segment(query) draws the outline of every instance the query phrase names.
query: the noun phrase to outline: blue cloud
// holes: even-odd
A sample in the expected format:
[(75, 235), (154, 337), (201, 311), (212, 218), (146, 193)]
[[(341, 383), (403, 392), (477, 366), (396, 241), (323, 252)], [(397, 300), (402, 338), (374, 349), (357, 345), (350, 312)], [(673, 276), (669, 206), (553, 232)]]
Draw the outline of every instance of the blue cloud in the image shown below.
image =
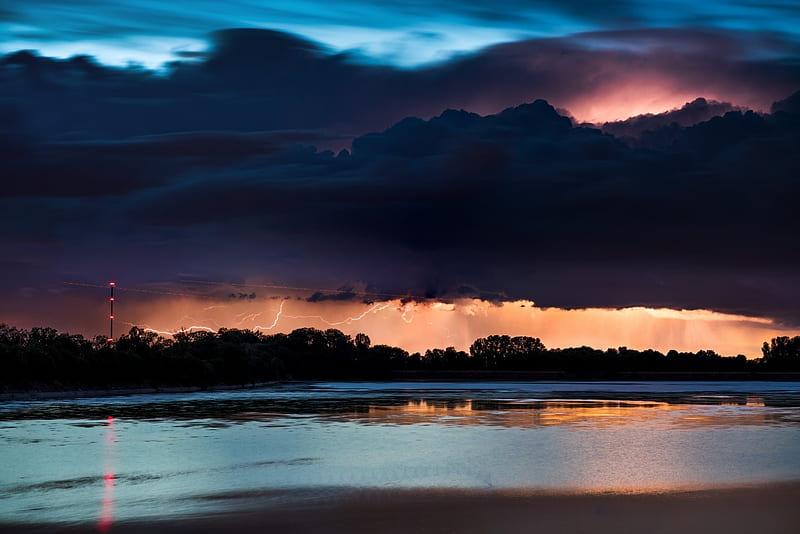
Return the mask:
[[(59, 57), (80, 53), (93, 55), (105, 63), (120, 64), (132, 59), (153, 67), (173, 59), (176, 48), (194, 48), (213, 31), (231, 27), (267, 28), (292, 32), (340, 51), (359, 50), (370, 61), (406, 67), (448, 58), (458, 53), (471, 52), (489, 45), (534, 37), (561, 37), (579, 32), (629, 29), (698, 27), (778, 33), (793, 41), (800, 41), (800, 8), (796, 2), (776, 1), (764, 3), (730, 0), (686, 1), (619, 0), (615, 2), (595, 0), (474, 0), (466, 2), (447, 0), (343, 0), (335, 3), (319, 0), (269, 2), (269, 6), (244, 0), (212, 0), (160, 2), (141, 0), (84, 0), (65, 2), (49, 0), (9, 0), (0, 15), (0, 31), (7, 36), (0, 46), (0, 53), (26, 48), (39, 49), (43, 54)], [(432, 34), (438, 35), (434, 42), (428, 37)]]

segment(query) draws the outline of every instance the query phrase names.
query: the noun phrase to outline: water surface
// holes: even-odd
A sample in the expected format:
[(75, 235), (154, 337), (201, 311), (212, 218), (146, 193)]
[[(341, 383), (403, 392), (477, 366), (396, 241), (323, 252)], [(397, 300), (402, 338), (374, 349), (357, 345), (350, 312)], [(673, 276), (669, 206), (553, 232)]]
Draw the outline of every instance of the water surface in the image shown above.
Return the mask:
[(0, 405), (0, 521), (97, 521), (101, 531), (122, 520), (203, 513), (235, 506), (249, 496), (275, 500), (323, 495), (341, 488), (493, 488), (571, 491), (645, 491), (702, 486), (750, 484), (800, 480), (800, 384), (772, 382), (674, 382), (396, 383), (299, 383), (249, 390), (180, 394), (154, 394), (68, 400), (9, 402)]

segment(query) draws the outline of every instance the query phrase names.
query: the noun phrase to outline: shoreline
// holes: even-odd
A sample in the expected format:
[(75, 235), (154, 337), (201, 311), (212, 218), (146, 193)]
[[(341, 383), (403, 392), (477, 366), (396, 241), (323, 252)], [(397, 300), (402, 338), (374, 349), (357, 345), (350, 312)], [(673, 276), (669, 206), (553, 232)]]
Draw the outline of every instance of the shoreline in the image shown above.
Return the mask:
[(222, 385), (203, 387), (197, 386), (138, 387), (103, 389), (69, 390), (37, 391), (21, 391), (0, 393), (0, 402), (71, 399), (99, 397), (108, 397), (147, 394), (168, 394), (240, 390), (256, 389), (278, 384), (287, 383), (282, 381), (273, 381), (242, 385)]
[(83, 389), (8, 391), (0, 393), (0, 402), (50, 400), (121, 396), (145, 394), (163, 394), (247, 390), (283, 384), (319, 382), (379, 382), (383, 383), (404, 382), (417, 382), (421, 384), (429, 382), (451, 382), (455, 383), (520, 381), (525, 382), (639, 382), (723, 382), (727, 381), (748, 382), (766, 381), (771, 382), (800, 382), (800, 373), (788, 372), (762, 373), (708, 373), (704, 372), (662, 373), (648, 373), (640, 372), (620, 373), (607, 377), (582, 377), (560, 372), (519, 371), (396, 371), (390, 380), (283, 380), (241, 385), (142, 387), (125, 387), (106, 389)]
[(792, 382), (800, 381), (800, 372), (743, 372), (703, 371), (623, 371), (595, 374), (583, 374), (564, 371), (512, 371), (492, 370), (488, 371), (472, 370), (434, 370), (412, 371), (393, 371), (391, 381), (421, 380), (459, 381), (579, 381), (593, 382), (664, 381), (782, 381)]
[[(758, 532), (762, 534), (794, 533), (800, 522), (800, 481), (728, 487), (652, 490), (640, 493), (586, 492), (564, 492), (539, 490), (429, 489), (346, 489), (326, 491), (298, 490), (295, 498), (275, 499), (284, 492), (277, 490), (253, 492), (231, 496), (224, 494), (207, 496), (212, 499), (239, 501), (247, 505), (231, 506), (228, 511), (181, 517), (110, 522), (107, 532), (131, 533), (148, 532), (235, 532), (244, 534), (265, 532), (300, 533), (439, 533), (452, 532), (462, 534), (535, 532), (609, 534), (623, 532), (730, 534)], [(24, 533), (51, 532), (71, 533), (98, 532), (97, 521), (76, 524), (0, 522), (0, 530)]]

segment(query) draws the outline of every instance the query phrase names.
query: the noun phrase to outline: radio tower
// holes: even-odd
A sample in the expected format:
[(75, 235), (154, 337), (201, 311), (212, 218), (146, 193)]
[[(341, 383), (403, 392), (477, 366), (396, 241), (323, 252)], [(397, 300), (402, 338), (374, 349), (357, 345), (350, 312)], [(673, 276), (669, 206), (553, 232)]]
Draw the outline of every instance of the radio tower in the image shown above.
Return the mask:
[(114, 296), (114, 292), (115, 282), (111, 281), (113, 282), (109, 282), (110, 295), (109, 299), (110, 305), (110, 312), (109, 316), (110, 324), (109, 336), (107, 341), (110, 343), (113, 342), (113, 333), (114, 311), (114, 303), (115, 299)]

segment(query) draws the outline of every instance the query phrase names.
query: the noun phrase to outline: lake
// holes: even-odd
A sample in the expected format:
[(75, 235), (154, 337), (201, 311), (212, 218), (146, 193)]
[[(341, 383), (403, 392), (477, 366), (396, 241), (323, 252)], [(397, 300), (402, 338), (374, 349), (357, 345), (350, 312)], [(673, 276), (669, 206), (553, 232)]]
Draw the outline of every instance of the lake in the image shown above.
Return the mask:
[(735, 486), (800, 480), (800, 382), (471, 382), (347, 383), (317, 382), (283, 384), (256, 389), (175, 394), (149, 394), (64, 400), (4, 402), (0, 406), (0, 520), (7, 522), (96, 522), (102, 532), (117, 522), (142, 518), (214, 513), (242, 506), (254, 496), (277, 504), (286, 500), (319, 499), (332, 492), (364, 488), (449, 488), (576, 492), (654, 492), (682, 488)]

